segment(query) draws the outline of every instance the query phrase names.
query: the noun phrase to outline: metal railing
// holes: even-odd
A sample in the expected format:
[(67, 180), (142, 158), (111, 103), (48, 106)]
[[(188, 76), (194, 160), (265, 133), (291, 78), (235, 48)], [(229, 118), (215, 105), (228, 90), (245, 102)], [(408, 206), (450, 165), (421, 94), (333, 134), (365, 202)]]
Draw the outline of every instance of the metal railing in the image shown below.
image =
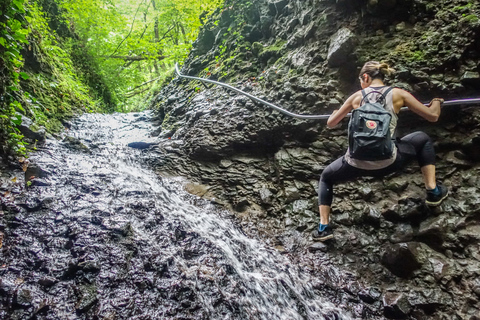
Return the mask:
[[(300, 119), (306, 119), (310, 120), (319, 119), (328, 119), (331, 115), (313, 115), (297, 114), (284, 109), (250, 94), (234, 87), (230, 85), (216, 81), (208, 79), (190, 76), (180, 74), (177, 62), (175, 65), (175, 70), (177, 74), (180, 78), (184, 78), (194, 80), (196, 80), (221, 86), (246, 96), (255, 101), (265, 105), (274, 109), (288, 116)], [(469, 99), (464, 99), (444, 101), (442, 106), (450, 106), (461, 105), (480, 104), (480, 98), (473, 98)], [(408, 110), (407, 106), (400, 109), (403, 110)], [(348, 117), (352, 116), (350, 112), (347, 116)]]

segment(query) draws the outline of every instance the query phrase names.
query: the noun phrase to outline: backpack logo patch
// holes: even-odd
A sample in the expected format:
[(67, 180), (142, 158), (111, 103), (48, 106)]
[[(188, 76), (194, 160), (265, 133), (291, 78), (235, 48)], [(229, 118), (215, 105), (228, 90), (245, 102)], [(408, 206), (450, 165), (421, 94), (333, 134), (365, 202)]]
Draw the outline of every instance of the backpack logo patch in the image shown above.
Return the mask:
[(377, 127), (377, 123), (375, 121), (369, 120), (365, 122), (367, 123), (366, 124), (367, 128), (372, 129), (372, 130), (376, 128)]

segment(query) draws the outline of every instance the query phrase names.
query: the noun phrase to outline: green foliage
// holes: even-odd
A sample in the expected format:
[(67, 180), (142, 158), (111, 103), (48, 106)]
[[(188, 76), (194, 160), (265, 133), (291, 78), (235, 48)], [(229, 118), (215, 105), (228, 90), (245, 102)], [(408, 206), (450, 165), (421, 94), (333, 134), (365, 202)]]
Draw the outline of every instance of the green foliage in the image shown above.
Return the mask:
[(21, 97), (19, 82), (21, 78), (26, 79), (29, 76), (19, 70), (23, 65), (23, 58), (21, 54), (22, 45), (27, 43), (28, 30), (24, 25), (24, 20), (27, 13), (26, 11), (25, 0), (5, 0), (0, 8), (0, 58), (2, 61), (0, 69), (0, 97), (0, 138), (7, 143), (1, 145), (3, 153), (11, 151), (21, 154), (26, 154), (25, 144), (23, 141), (23, 137), (17, 127), (22, 122), (20, 113), (25, 111), (19, 101)]
[(79, 36), (75, 46), (84, 48), (88, 55), (94, 57), (94, 66), (112, 94), (112, 101), (116, 106), (116, 111), (130, 111), (134, 109), (141, 109), (145, 107), (143, 95), (149, 95), (152, 90), (158, 87), (158, 83), (164, 81), (170, 73), (175, 62), (182, 62), (188, 54), (196, 37), (202, 22), (199, 16), (203, 14), (204, 19), (208, 12), (220, 5), (220, 0), (193, 1), (189, 0), (110, 0), (57, 0), (61, 6), (64, 19), (69, 21)]

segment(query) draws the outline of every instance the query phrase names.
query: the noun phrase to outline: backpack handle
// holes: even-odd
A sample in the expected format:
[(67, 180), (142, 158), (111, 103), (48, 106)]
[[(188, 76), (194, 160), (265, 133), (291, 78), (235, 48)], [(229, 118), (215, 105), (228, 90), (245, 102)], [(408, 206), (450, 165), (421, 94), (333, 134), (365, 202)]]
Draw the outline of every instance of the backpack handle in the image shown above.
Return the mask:
[(390, 87), (383, 93), (379, 91), (375, 90), (374, 90), (368, 93), (365, 93), (365, 90), (361, 90), (362, 94), (363, 97), (360, 103), (360, 106), (362, 106), (367, 96), (373, 93), (377, 93), (380, 94), (379, 98), (375, 101), (378, 102), (381, 100), (383, 100), (384, 105), (385, 103), (387, 94), (393, 89)]

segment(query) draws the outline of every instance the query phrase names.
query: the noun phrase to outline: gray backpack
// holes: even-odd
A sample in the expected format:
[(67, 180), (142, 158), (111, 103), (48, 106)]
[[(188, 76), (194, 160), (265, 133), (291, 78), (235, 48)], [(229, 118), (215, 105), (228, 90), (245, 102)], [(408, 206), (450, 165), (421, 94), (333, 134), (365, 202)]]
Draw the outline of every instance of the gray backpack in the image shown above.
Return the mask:
[[(359, 108), (353, 110), (351, 118), (348, 126), (349, 148), (351, 158), (370, 161), (387, 159), (391, 157), (394, 149), (394, 144), (390, 130), (390, 123), (392, 116), (385, 108), (387, 95), (393, 88), (389, 88), (383, 93), (376, 91), (372, 91), (367, 94), (362, 89), (362, 100)], [(375, 103), (366, 98), (373, 93), (378, 93), (379, 97)]]

